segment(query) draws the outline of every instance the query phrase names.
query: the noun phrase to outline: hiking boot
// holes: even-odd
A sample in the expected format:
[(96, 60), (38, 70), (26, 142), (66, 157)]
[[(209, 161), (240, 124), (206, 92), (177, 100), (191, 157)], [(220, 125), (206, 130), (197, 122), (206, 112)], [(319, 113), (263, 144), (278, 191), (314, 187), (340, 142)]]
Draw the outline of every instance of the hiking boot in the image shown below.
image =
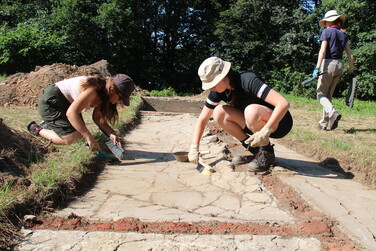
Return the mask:
[(338, 122), (341, 118), (341, 114), (336, 111), (330, 116), (329, 121), (328, 130), (333, 130), (337, 128), (338, 126)]
[(262, 146), (259, 151), (254, 158), (248, 165), (249, 170), (255, 172), (259, 172), (266, 171), (269, 169), (271, 165), (273, 165), (275, 161), (275, 157), (273, 145), (269, 145), (267, 146)]
[(29, 122), (27, 126), (27, 130), (32, 134), (34, 135), (38, 135), (41, 129), (42, 131), (42, 129), (38, 124), (37, 125), (35, 121), (30, 121), (32, 122)]
[(320, 125), (320, 123), (317, 127), (318, 130), (322, 130), (325, 131), (326, 130), (326, 126)]
[(248, 163), (253, 159), (254, 155), (250, 155), (252, 156), (236, 156), (232, 159), (231, 163), (234, 165), (239, 165)]
[(259, 147), (252, 147), (248, 145), (250, 144), (244, 144), (246, 143), (242, 142), (243, 146), (250, 152), (253, 154), (250, 156), (235, 156), (231, 161), (233, 165), (239, 165), (249, 163), (259, 151)]

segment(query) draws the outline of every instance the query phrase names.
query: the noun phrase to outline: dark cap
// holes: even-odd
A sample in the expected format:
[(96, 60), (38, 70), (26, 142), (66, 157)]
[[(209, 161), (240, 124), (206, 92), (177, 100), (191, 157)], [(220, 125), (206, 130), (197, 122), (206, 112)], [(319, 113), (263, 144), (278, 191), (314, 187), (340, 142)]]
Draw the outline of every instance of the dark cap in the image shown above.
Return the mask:
[(130, 96), (135, 89), (135, 86), (132, 79), (128, 76), (124, 74), (118, 74), (114, 76), (114, 81), (116, 86), (119, 91), (124, 105), (129, 106)]

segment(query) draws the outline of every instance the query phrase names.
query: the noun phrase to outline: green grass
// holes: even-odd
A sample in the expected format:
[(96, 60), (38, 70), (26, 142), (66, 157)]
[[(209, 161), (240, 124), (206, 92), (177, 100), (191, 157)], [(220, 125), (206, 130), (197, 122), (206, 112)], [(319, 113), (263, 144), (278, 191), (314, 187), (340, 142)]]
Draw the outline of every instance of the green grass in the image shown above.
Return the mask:
[(185, 93), (179, 92), (177, 92), (174, 88), (170, 87), (160, 90), (153, 90), (146, 93), (149, 95), (155, 97), (177, 97), (175, 96), (184, 97), (190, 97), (195, 95), (195, 94), (188, 92), (183, 92)]
[(0, 217), (3, 217), (4, 215), (4, 209), (16, 201), (16, 197), (11, 191), (12, 186), (13, 188), (13, 181), (9, 182), (6, 182), (0, 186)]
[(66, 150), (65, 148), (58, 156), (48, 159), (44, 164), (39, 164), (44, 168), (35, 169), (31, 177), (31, 181), (35, 184), (39, 191), (45, 194), (49, 193), (49, 192), (58, 188), (59, 184), (61, 184), (73, 177), (78, 177), (85, 174), (87, 170), (84, 165), (85, 162), (88, 162), (93, 155), (89, 149), (83, 146), (83, 141), (69, 146), (65, 146)]
[(175, 90), (171, 87), (169, 87), (167, 88), (159, 91), (157, 90), (153, 90), (149, 92), (151, 96), (158, 97), (169, 97), (178, 96), (178, 95)]
[[(355, 99), (353, 108), (346, 106), (344, 98), (333, 98), (332, 102), (335, 107), (339, 111), (344, 115), (363, 115), (365, 116), (376, 115), (376, 101), (364, 101)], [(321, 110), (322, 108), (317, 99), (314, 99), (300, 96), (296, 96), (287, 94), (282, 94), (289, 102), (295, 106), (303, 108), (308, 109), (308, 111), (312, 111)]]
[(280, 143), (285, 145), (294, 150), (320, 162), (329, 157), (334, 158), (338, 160), (343, 170), (350, 171), (364, 183), (372, 187), (376, 188), (376, 101), (362, 101), (356, 99), (352, 108), (345, 106), (345, 98), (334, 98), (332, 102), (334, 106), (342, 115), (338, 128), (332, 131), (322, 131), (317, 129), (318, 122), (321, 118), (322, 114), (322, 107), (317, 99), (308, 98), (306, 97), (289, 95), (283, 94), (290, 102), (290, 108), (294, 121), (294, 125), (292, 130), (285, 138), (277, 140)]

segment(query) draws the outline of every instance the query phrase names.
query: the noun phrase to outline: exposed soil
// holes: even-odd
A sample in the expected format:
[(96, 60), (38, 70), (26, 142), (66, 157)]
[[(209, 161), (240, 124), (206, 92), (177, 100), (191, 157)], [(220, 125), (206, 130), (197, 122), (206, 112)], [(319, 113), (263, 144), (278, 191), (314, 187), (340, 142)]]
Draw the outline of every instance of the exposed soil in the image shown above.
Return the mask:
[(21, 106), (35, 106), (38, 104), (41, 91), (50, 84), (65, 79), (77, 76), (88, 75), (98, 75), (102, 77), (114, 76), (116, 72), (110, 64), (105, 60), (101, 60), (91, 65), (79, 66), (81, 67), (58, 63), (41, 67), (37, 66), (33, 72), (27, 73), (17, 73), (8, 77), (0, 86), (0, 106), (6, 106), (10, 105)]
[(30, 169), (29, 167), (30, 157), (35, 158), (39, 156), (41, 157), (48, 152), (48, 148), (29, 134), (24, 132), (14, 130), (3, 123), (2, 119), (0, 119), (0, 143), (1, 155), (0, 162), (1, 164), (0, 168), (1, 172), (0, 181), (3, 183), (7, 182), (11, 182), (18, 185), (22, 185), (26, 186), (30, 183), (25, 177), (30, 176)]

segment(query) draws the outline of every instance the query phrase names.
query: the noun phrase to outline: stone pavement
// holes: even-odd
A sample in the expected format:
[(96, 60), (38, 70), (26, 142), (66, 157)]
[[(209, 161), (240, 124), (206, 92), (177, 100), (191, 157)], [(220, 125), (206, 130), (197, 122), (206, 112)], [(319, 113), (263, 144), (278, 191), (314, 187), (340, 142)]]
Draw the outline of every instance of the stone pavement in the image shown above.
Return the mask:
[(344, 178), (343, 174), (334, 172), (324, 168), (313, 161), (280, 145), (276, 154), (284, 157), (278, 159), (279, 164), (287, 169), (291, 170), (296, 175), (288, 176), (281, 176), (280, 179), (290, 186), (302, 196), (305, 200), (310, 202), (315, 208), (326, 213), (338, 223), (339, 228), (358, 244), (358, 245), (366, 250), (376, 250), (376, 191), (369, 188), (353, 180)]
[[(308, 250), (312, 251), (330, 247), (326, 228), (308, 229), (309, 221), (302, 222), (301, 218), (286, 208), (264, 183), (261, 176), (245, 171), (236, 171), (224, 157), (223, 152), (226, 144), (206, 131), (201, 144), (201, 150), (210, 149), (210, 154), (202, 156), (206, 163), (214, 167), (216, 172), (209, 175), (204, 175), (198, 171), (195, 164), (175, 161), (172, 152), (188, 150), (196, 117), (190, 114), (161, 115), (160, 113), (148, 113), (143, 115), (141, 124), (125, 136), (127, 156), (131, 159), (123, 160), (119, 165), (107, 165), (92, 189), (65, 208), (55, 212), (55, 216), (66, 217), (74, 215), (93, 222), (104, 222), (114, 224), (125, 219), (138, 219), (142, 227), (135, 231), (116, 231), (112, 228), (106, 231), (45, 229), (39, 230), (24, 230), (26, 239), (17, 249), (22, 250)], [(289, 150), (280, 145), (276, 145), (277, 162), (281, 167), (274, 168), (272, 174), (291, 187), (316, 210), (327, 214), (342, 233), (335, 238), (349, 238), (359, 250), (376, 250), (375, 238), (376, 234), (375, 223), (376, 193), (351, 180), (348, 180)], [(156, 224), (166, 224), (164, 230), (159, 231), (152, 227)], [(197, 225), (197, 230), (176, 228), (184, 225), (192, 228)], [(227, 228), (220, 232), (223, 225)]]

